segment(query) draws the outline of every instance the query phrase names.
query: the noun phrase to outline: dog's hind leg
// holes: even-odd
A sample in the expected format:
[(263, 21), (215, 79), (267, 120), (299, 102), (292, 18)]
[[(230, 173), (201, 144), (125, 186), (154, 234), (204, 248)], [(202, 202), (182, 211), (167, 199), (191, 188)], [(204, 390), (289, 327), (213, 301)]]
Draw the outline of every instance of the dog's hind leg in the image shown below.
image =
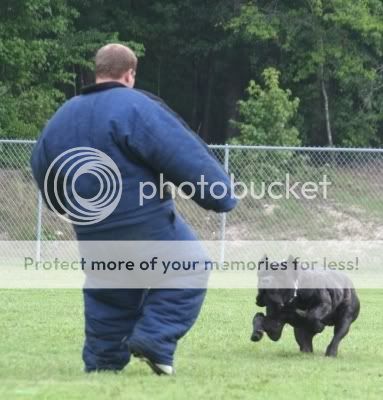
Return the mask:
[(299, 328), (295, 327), (294, 329), (294, 333), (297, 344), (298, 343), (301, 352), (312, 353), (313, 351), (313, 338), (315, 334), (315, 333), (308, 331), (307, 330), (303, 328)]
[(334, 336), (332, 340), (327, 348), (326, 352), (326, 356), (335, 357), (337, 356), (338, 348), (340, 341), (346, 336), (348, 332), (353, 319), (351, 316), (346, 316), (336, 323), (334, 327)]

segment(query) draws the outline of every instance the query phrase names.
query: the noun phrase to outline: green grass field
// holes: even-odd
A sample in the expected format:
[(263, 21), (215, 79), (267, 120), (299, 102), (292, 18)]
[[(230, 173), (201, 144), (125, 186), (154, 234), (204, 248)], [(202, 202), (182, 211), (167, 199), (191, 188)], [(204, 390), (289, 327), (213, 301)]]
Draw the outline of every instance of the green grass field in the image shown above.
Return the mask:
[(350, 334), (341, 345), (339, 357), (335, 359), (324, 358), (323, 353), (332, 333), (329, 329), (315, 340), (316, 353), (312, 355), (299, 354), (290, 327), (285, 331), (281, 341), (276, 344), (267, 339), (255, 344), (250, 342), (251, 322), (255, 307), (255, 292), (247, 290), (210, 290), (201, 317), (189, 335), (180, 342), (176, 360), (177, 375), (171, 378), (153, 376), (147, 366), (135, 360), (119, 375), (107, 373), (86, 375), (82, 372), (81, 351), (83, 335), (82, 299), (80, 291), (28, 290), (1, 290), (0, 295), (1, 318), (0, 323), (0, 399), (55, 399), (93, 399), (268, 399), (383, 399), (383, 320), (382, 316), (383, 300), (383, 291), (361, 291), (362, 310), (360, 317), (353, 326)]

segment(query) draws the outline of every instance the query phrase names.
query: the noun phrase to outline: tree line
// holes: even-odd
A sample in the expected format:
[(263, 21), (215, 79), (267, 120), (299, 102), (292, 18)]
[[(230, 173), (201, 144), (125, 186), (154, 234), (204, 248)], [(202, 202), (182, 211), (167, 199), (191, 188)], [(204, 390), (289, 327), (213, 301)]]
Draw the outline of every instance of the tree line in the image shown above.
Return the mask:
[(96, 50), (105, 43), (118, 42), (130, 45), (139, 55), (137, 86), (160, 96), (176, 111), (209, 143), (227, 142), (270, 145), (381, 146), (383, 139), (383, 0), (137, 0), (1, 0), (0, 5), (0, 137), (35, 138), (48, 118), (64, 100), (80, 93), (81, 87), (93, 82), (92, 59)]

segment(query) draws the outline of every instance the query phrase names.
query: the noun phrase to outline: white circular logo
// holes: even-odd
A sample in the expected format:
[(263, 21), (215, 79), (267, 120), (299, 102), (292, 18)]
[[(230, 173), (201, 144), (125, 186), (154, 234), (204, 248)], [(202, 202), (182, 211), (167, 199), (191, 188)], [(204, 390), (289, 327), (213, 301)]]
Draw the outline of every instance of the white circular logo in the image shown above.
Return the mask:
[[(105, 219), (115, 210), (121, 198), (122, 192), (122, 180), (120, 171), (114, 161), (107, 155), (101, 151), (90, 147), (77, 147), (68, 150), (60, 154), (50, 165), (45, 176), (44, 185), (45, 197), (50, 208), (55, 212), (63, 219), (76, 225), (90, 225), (95, 224)], [(81, 177), (83, 180), (85, 174), (91, 175), (88, 180), (92, 178), (92, 183), (97, 182), (92, 189), (96, 194), (89, 198), (83, 197), (76, 189), (76, 185)], [(50, 185), (53, 185), (54, 201), (66, 214), (66, 216), (56, 209), (50, 196), (52, 192), (51, 188), (48, 189), (48, 180)]]

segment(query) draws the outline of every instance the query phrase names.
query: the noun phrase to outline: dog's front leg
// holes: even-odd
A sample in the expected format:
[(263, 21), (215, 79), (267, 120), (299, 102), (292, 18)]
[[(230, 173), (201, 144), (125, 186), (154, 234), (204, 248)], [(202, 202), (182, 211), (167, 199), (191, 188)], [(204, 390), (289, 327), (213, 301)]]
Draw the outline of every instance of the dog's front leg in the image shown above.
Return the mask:
[(251, 338), (252, 341), (257, 342), (261, 340), (263, 336), (264, 332), (266, 332), (269, 338), (274, 341), (278, 341), (281, 336), (285, 322), (279, 321), (266, 316), (262, 313), (257, 313), (253, 319), (253, 332)]
[(306, 311), (306, 317), (308, 321), (311, 325), (313, 332), (318, 333), (322, 332), (325, 327), (325, 325), (322, 321), (329, 315), (332, 310), (332, 300), (330, 294), (326, 291), (322, 291), (318, 300), (317, 306), (310, 309)]
[(299, 309), (295, 311), (295, 315), (294, 319), (295, 325), (300, 326), (304, 326), (306, 330), (313, 333), (314, 334), (320, 333), (324, 330), (325, 326), (325, 324), (319, 319), (315, 318), (315, 316), (310, 315), (310, 310), (299, 310)]
[(253, 331), (251, 337), (251, 341), (257, 342), (261, 340), (263, 336), (264, 331), (264, 327), (263, 325), (265, 317), (266, 316), (262, 313), (258, 313), (254, 316), (253, 321)]
[(270, 339), (274, 341), (278, 341), (280, 339), (285, 323), (285, 321), (270, 318), (270, 317), (266, 316), (264, 319), (263, 324), (264, 330), (267, 334)]
[(316, 334), (304, 328), (300, 327), (294, 327), (294, 332), (295, 338), (299, 346), (301, 352), (310, 353), (314, 352), (313, 351), (313, 338)]

